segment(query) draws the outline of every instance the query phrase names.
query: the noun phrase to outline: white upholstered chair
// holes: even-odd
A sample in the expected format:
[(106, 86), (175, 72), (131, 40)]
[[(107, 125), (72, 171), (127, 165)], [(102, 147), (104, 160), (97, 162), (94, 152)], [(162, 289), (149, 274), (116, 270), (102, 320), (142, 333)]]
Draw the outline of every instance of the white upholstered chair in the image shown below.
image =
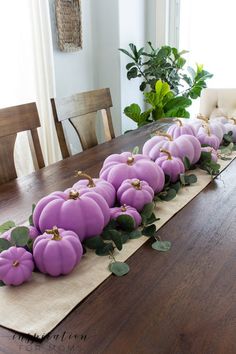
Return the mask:
[(202, 91), (200, 102), (200, 111), (199, 113), (203, 115), (211, 118), (220, 117), (224, 116), (229, 118), (234, 117), (236, 118), (236, 88), (207, 88)]

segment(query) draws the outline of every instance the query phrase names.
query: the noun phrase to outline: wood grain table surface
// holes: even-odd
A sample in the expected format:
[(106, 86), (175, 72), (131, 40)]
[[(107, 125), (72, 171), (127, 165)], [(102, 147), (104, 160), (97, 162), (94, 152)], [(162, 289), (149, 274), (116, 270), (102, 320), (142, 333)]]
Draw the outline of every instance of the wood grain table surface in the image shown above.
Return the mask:
[[(0, 327), (0, 353), (65, 353), (152, 354), (236, 354), (236, 174), (236, 162), (235, 160), (195, 198), (158, 231), (158, 235), (172, 242), (172, 250), (167, 253), (159, 253), (152, 250), (149, 240), (133, 255), (127, 261), (131, 269), (129, 274), (120, 278), (111, 276), (105, 281), (81, 303), (42, 341), (37, 340)], [(0, 223), (12, 219), (18, 223), (25, 221), (31, 210), (31, 205), (45, 195), (55, 190), (62, 190), (70, 186), (75, 182), (74, 171), (78, 169), (84, 170), (93, 176), (97, 176), (103, 161), (109, 154), (130, 150), (137, 145), (142, 146), (156, 126), (150, 125), (122, 136), (77, 155), (54, 164), (28, 176), (0, 186)]]

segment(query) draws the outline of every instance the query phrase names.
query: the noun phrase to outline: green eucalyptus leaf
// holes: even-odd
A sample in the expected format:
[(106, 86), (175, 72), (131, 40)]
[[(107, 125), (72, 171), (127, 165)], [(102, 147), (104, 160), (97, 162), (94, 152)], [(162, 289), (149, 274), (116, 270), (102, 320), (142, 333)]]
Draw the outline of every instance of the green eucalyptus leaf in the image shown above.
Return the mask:
[(122, 250), (122, 236), (120, 232), (116, 230), (111, 230), (110, 232), (111, 236), (111, 240), (113, 241), (115, 245), (118, 250)]
[(132, 155), (138, 154), (139, 152), (139, 146), (135, 146), (132, 151)]
[(183, 162), (186, 170), (189, 170), (191, 166), (191, 164), (187, 156), (186, 155), (183, 159)]
[(101, 237), (99, 236), (94, 236), (96, 237), (92, 237), (87, 239), (83, 241), (83, 244), (90, 249), (97, 249), (103, 247), (105, 244)]
[(7, 231), (16, 226), (14, 222), (15, 221), (10, 221), (12, 220), (8, 221), (4, 223), (1, 225), (0, 226), (0, 234), (1, 234)]
[(28, 240), (30, 239), (29, 235), (29, 231), (28, 227), (23, 226), (19, 226), (19, 227), (14, 228), (11, 233), (11, 240), (12, 244), (16, 245), (17, 246), (23, 247), (27, 245)]
[(27, 246), (27, 247), (29, 251), (29, 252), (33, 253), (33, 246), (34, 240), (33, 239), (29, 239), (26, 246)]
[(153, 224), (155, 222), (161, 219), (159, 218), (157, 218), (155, 214), (156, 213), (152, 213), (150, 217), (146, 219), (146, 221), (145, 225)]
[(169, 241), (160, 241), (159, 240), (155, 241), (152, 245), (152, 248), (158, 251), (165, 252), (169, 251), (171, 247), (171, 242)]
[(125, 244), (129, 239), (129, 237), (130, 233), (126, 232), (122, 231), (124, 232), (121, 232), (121, 236), (122, 244)]
[(141, 237), (142, 235), (142, 234), (141, 230), (137, 230), (139, 229), (135, 230), (128, 234), (129, 235), (129, 239), (136, 239)]
[(6, 250), (12, 246), (12, 245), (8, 240), (4, 238), (0, 238), (0, 252), (4, 251), (5, 250)]
[(156, 227), (153, 223), (152, 225), (150, 225), (146, 227), (143, 228), (142, 233), (145, 236), (151, 237), (155, 235), (156, 231)]
[(133, 218), (131, 216), (127, 215), (119, 215), (116, 220), (121, 229), (125, 231), (133, 231), (135, 228), (135, 222)]
[(154, 204), (152, 201), (151, 203), (145, 204), (141, 212), (141, 216), (145, 216), (148, 220), (149, 216), (150, 218), (152, 214), (154, 209)]
[(96, 249), (95, 253), (100, 256), (106, 256), (112, 253), (114, 249), (114, 247), (112, 243), (104, 243), (104, 245), (103, 246)]
[(127, 263), (121, 262), (114, 262), (109, 264), (109, 268), (110, 272), (111, 272), (115, 275), (120, 277), (126, 275), (129, 271), (130, 269)]
[(185, 178), (185, 174), (180, 174), (180, 181), (183, 186), (187, 185), (186, 184)]
[(187, 175), (186, 177), (189, 184), (193, 184), (197, 182), (197, 176), (193, 174), (189, 174), (191, 175)]
[(169, 201), (175, 198), (177, 194), (175, 189), (173, 188), (171, 188), (167, 190), (160, 194), (160, 197), (162, 201)]
[(32, 213), (29, 217), (29, 224), (30, 226), (34, 226), (33, 219), (33, 213), (36, 206), (36, 204), (33, 204), (32, 207)]
[(176, 183), (172, 183), (170, 187), (172, 188), (170, 189), (175, 189), (176, 193), (178, 193), (178, 191), (179, 191), (181, 187), (181, 184), (178, 180)]

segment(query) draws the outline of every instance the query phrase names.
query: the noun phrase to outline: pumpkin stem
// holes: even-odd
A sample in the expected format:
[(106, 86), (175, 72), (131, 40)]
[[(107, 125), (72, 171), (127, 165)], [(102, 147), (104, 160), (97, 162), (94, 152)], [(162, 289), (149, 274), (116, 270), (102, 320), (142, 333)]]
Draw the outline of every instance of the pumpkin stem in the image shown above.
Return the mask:
[(212, 135), (211, 134), (211, 132), (208, 124), (204, 124), (202, 125), (206, 131), (208, 136)]
[(132, 165), (134, 162), (134, 157), (132, 154), (131, 156), (127, 158), (127, 163), (128, 165)]
[(12, 266), (14, 267), (18, 267), (20, 264), (21, 263), (17, 260), (15, 260), (14, 262), (13, 260)]
[(67, 199), (74, 199), (75, 200), (79, 198), (79, 192), (74, 190), (71, 190), (69, 193), (69, 198)]
[(167, 156), (167, 160), (172, 160), (172, 157), (169, 151), (165, 149), (162, 149), (161, 147), (160, 152), (161, 152), (165, 153)]
[(62, 239), (62, 237), (60, 236), (58, 228), (55, 226), (50, 230), (45, 230), (46, 233), (52, 235), (53, 235), (51, 239), (51, 240), (55, 240), (58, 241)]
[(175, 120), (174, 118), (174, 122), (178, 123), (181, 128), (183, 125), (182, 121), (180, 119), (176, 118)]
[(130, 184), (135, 188), (135, 189), (140, 190), (142, 189), (141, 185), (141, 181), (138, 179), (134, 181)]
[(126, 212), (127, 211), (126, 204), (125, 204), (121, 206), (121, 210), (122, 212)]
[(201, 113), (197, 115), (197, 119), (203, 120), (204, 122), (208, 123), (209, 119), (210, 118), (206, 116), (201, 114)]
[(76, 176), (80, 178), (84, 178), (88, 180), (88, 182), (87, 187), (91, 188), (96, 187), (96, 186), (92, 178), (92, 177), (87, 174), (82, 172), (83, 171), (76, 171)]
[(171, 141), (173, 141), (173, 139), (171, 135), (160, 131), (156, 131), (156, 135), (165, 137), (169, 139)]

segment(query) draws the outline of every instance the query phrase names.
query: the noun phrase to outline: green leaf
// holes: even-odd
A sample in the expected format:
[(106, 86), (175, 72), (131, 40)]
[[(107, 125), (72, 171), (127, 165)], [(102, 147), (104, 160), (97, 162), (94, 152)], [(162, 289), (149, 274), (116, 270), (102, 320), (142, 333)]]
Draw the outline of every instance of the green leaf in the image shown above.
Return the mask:
[(116, 230), (112, 230), (110, 231), (111, 235), (111, 239), (114, 243), (116, 247), (119, 251), (122, 250), (122, 236), (120, 232)]
[(134, 103), (129, 106), (125, 107), (124, 111), (125, 115), (132, 119), (133, 120), (137, 123), (140, 121), (141, 109), (138, 104), (137, 104)]
[(151, 237), (155, 235), (156, 231), (156, 226), (152, 224), (153, 225), (150, 225), (146, 227), (143, 228), (142, 233), (145, 236)]
[(176, 193), (178, 193), (178, 191), (179, 191), (181, 187), (181, 184), (178, 180), (176, 183), (172, 183), (171, 185), (171, 189), (175, 189)]
[(121, 232), (121, 236), (122, 244), (124, 244), (128, 241), (130, 237), (129, 238), (130, 233), (126, 232), (122, 231), (124, 232)]
[(131, 216), (127, 215), (119, 215), (117, 219), (116, 220), (121, 229), (125, 231), (133, 231), (135, 228), (135, 222), (133, 218)]
[(183, 162), (186, 170), (189, 170), (191, 166), (191, 164), (187, 156), (186, 155), (183, 159)]
[(119, 48), (119, 51), (123, 52), (125, 54), (131, 58), (131, 59), (135, 60), (135, 57), (131, 55), (133, 54), (130, 54), (127, 50)]
[(177, 107), (181, 107), (185, 108), (190, 106), (192, 103), (193, 102), (189, 99), (185, 97), (181, 96), (177, 97), (175, 97), (170, 100), (165, 104), (164, 108), (165, 112), (172, 110), (173, 108), (176, 109)]
[(3, 238), (0, 238), (0, 252), (4, 251), (5, 250), (6, 250), (12, 246), (12, 244), (7, 240)]
[(160, 193), (159, 196), (161, 199), (161, 200), (165, 201), (169, 201), (175, 198), (177, 194), (175, 189), (173, 188), (171, 188), (165, 191)]
[(110, 272), (111, 272), (115, 275), (120, 277), (126, 275), (129, 271), (130, 269), (127, 263), (121, 262), (114, 262), (109, 264), (109, 268)]
[(187, 180), (187, 181), (189, 184), (193, 184), (197, 182), (197, 176), (193, 174), (188, 175), (186, 176)]
[(83, 244), (90, 249), (97, 249), (103, 247), (105, 244), (101, 237), (99, 236), (94, 236), (96, 237), (89, 238), (83, 241)]
[(11, 241), (14, 245), (22, 247), (26, 246), (29, 239), (29, 230), (27, 227), (23, 226), (19, 226), (19, 227), (14, 228), (11, 233)]
[(126, 65), (126, 69), (129, 70), (136, 65), (134, 62), (133, 63), (129, 63)]
[(143, 216), (147, 218), (147, 219), (150, 218), (153, 212), (154, 208), (154, 204), (152, 201), (151, 203), (145, 204), (141, 212), (141, 216)]
[(129, 80), (133, 78), (136, 78), (138, 75), (138, 71), (136, 67), (132, 67), (127, 73), (127, 77)]
[(8, 221), (4, 223), (1, 225), (0, 226), (0, 234), (1, 234), (7, 231), (16, 226), (14, 222), (10, 220), (11, 221)]
[(29, 239), (27, 243), (27, 247), (29, 251), (29, 252), (33, 253), (33, 246), (34, 240), (33, 239)]
[(158, 251), (165, 252), (170, 250), (171, 246), (171, 242), (167, 241), (160, 241), (159, 240), (155, 241), (152, 245), (152, 248)]
[(159, 218), (157, 218), (153, 212), (149, 218), (146, 218), (145, 226), (146, 225), (153, 224), (155, 222), (161, 219)]
[(127, 235), (129, 235), (129, 239), (136, 239), (141, 237), (142, 236), (142, 232), (139, 230), (136, 230), (132, 231), (132, 232)]
[(4, 282), (0, 280), (0, 287), (5, 286), (5, 283)]
[(30, 216), (29, 217), (29, 224), (30, 226), (34, 226), (33, 219), (33, 213), (36, 206), (36, 204), (33, 204), (32, 207), (32, 212)]
[(132, 155), (138, 154), (139, 152), (139, 146), (135, 146), (132, 151)]
[(104, 246), (102, 247), (97, 248), (95, 253), (100, 256), (106, 256), (113, 252), (114, 248), (113, 244), (111, 243), (104, 243)]

